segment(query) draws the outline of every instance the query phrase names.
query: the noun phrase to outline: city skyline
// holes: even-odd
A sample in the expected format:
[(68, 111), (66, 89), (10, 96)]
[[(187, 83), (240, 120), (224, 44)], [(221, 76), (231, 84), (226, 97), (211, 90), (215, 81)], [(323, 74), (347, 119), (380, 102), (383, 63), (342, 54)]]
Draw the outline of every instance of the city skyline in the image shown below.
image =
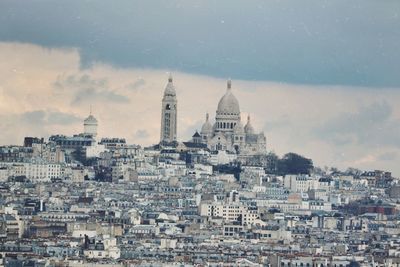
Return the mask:
[[(152, 14), (153, 21), (139, 13), (135, 2), (120, 2), (117, 8), (106, 9), (106, 3), (95, 7), (89, 2), (63, 2), (55, 3), (44, 1), (35, 4), (16, 1), (1, 3), (0, 50), (0, 92), (2, 121), (0, 144), (20, 144), (24, 135), (48, 136), (57, 132), (71, 134), (80, 129), (80, 122), (88, 113), (90, 104), (101, 122), (99, 130), (101, 135), (123, 137), (131, 142), (147, 145), (156, 143), (159, 138), (159, 102), (169, 71), (174, 74), (180, 101), (181, 112), (178, 119), (178, 139), (187, 141), (196, 129), (200, 130), (206, 112), (213, 116), (217, 102), (224, 92), (226, 79), (233, 78), (238, 97), (243, 99), (243, 122), (249, 113), (256, 128), (265, 131), (268, 141), (268, 148), (281, 155), (293, 151), (314, 159), (317, 165), (324, 166), (388, 169), (400, 174), (398, 163), (400, 156), (400, 110), (397, 104), (400, 100), (398, 68), (399, 18), (400, 7), (394, 2), (377, 3), (373, 1), (337, 2), (319, 1), (313, 2), (315, 10), (308, 10), (305, 5), (291, 3), (287, 1), (266, 3), (262, 1), (246, 6), (242, 3), (187, 3), (180, 1), (160, 3), (157, 9), (151, 4), (139, 5), (145, 13)], [(244, 19), (240, 13), (243, 8), (255, 15), (249, 20)], [(187, 26), (173, 17), (183, 10)], [(195, 103), (198, 98), (206, 99), (201, 110)], [(346, 6), (345, 12), (331, 13), (334, 8), (344, 10)], [(190, 26), (197, 27), (195, 33), (191, 31)], [(246, 23), (237, 24), (235, 18)], [(216, 23), (217, 27), (210, 27), (210, 23)], [(229, 34), (232, 26), (237, 30)], [(114, 20), (104, 20), (104, 16)], [(251, 45), (247, 40), (254, 40)]]
[[(1, 43), (3, 56), (13, 55), (14, 61), (6, 57), (2, 61), (4, 77), (1, 82), (2, 94), (3, 133), (0, 144), (20, 144), (26, 135), (49, 136), (56, 133), (73, 134), (80, 131), (82, 119), (89, 113), (89, 106), (93, 105), (93, 112), (100, 121), (99, 136), (109, 136), (124, 137), (130, 142), (146, 145), (157, 143), (159, 138), (160, 101), (170, 71), (174, 74), (181, 111), (178, 117), (178, 140), (189, 140), (194, 131), (200, 129), (204, 119), (204, 111), (214, 115), (217, 102), (225, 91), (226, 79), (222, 79), (189, 74), (168, 70), (118, 69), (101, 63), (82, 71), (79, 66), (80, 58), (78, 51), (69, 49), (47, 49), (34, 45)], [(254, 125), (257, 129), (264, 130), (267, 136), (268, 150), (282, 155), (292, 150), (313, 159), (318, 166), (334, 166), (344, 169), (348, 167), (385, 169), (389, 169), (395, 173), (399, 172), (397, 162), (399, 153), (397, 132), (399, 128), (398, 118), (400, 114), (396, 104), (400, 97), (395, 89), (366, 90), (335, 86), (312, 86), (265, 82), (257, 82), (234, 80), (237, 97), (243, 99), (243, 121), (250, 113)], [(198, 97), (199, 93), (211, 100), (198, 106)], [(25, 73), (22, 81), (19, 72)], [(41, 79), (31, 79), (39, 75)], [(15, 90), (6, 90), (9, 86)], [(133, 125), (128, 128), (121, 125)]]

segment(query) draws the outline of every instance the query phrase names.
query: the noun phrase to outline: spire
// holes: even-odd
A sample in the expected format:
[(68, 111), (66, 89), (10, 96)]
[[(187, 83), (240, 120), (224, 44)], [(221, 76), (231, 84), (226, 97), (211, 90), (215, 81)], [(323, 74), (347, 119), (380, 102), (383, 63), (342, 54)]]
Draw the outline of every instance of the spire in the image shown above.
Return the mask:
[(173, 78), (171, 73), (169, 73), (168, 82), (165, 88), (164, 93), (164, 97), (168, 96), (169, 97), (176, 97), (176, 94), (175, 89), (173, 83)]
[(206, 122), (210, 121), (209, 120), (209, 113), (207, 111), (206, 116)]
[(228, 79), (227, 84), (227, 90), (230, 90), (231, 88), (231, 79)]
[(90, 115), (92, 115), (92, 105), (90, 105)]
[(250, 122), (250, 115), (248, 115), (247, 120), (249, 124)]

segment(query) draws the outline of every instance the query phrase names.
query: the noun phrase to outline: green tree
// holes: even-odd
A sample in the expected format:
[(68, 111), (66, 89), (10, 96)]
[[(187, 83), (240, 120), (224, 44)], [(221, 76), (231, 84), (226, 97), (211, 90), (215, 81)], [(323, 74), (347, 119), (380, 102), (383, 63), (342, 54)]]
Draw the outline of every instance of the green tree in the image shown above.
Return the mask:
[(278, 162), (278, 173), (282, 175), (291, 174), (310, 174), (311, 170), (313, 170), (313, 164), (312, 160), (304, 157), (295, 153), (286, 153)]

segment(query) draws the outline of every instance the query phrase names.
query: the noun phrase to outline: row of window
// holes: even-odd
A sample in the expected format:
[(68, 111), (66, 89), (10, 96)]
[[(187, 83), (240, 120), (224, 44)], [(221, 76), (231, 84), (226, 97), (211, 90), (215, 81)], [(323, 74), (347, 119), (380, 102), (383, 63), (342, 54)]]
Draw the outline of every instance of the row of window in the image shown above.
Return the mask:
[(232, 232), (235, 231), (233, 232), (238, 232), (242, 230), (242, 228), (234, 227), (225, 227), (225, 231), (228, 232), (228, 231)]
[(217, 128), (228, 129), (233, 129), (236, 125), (236, 123), (230, 122), (232, 123), (226, 122), (217, 122)]

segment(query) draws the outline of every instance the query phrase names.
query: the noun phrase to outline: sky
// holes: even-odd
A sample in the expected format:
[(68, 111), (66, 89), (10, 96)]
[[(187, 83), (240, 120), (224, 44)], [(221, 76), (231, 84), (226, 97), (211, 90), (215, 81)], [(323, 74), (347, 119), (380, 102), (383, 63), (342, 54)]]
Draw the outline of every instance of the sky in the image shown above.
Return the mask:
[(87, 116), (92, 105), (94, 114), (99, 120), (99, 136), (123, 137), (132, 143), (148, 145), (159, 142), (161, 99), (170, 71), (173, 75), (178, 97), (178, 135), (180, 140), (188, 140), (196, 129), (200, 129), (207, 111), (214, 118), (219, 99), (225, 92), (227, 78), (232, 78), (233, 92), (239, 100), (243, 121), (250, 113), (255, 130), (266, 132), (267, 149), (281, 155), (288, 152), (296, 152), (312, 159), (317, 166), (354, 167), (368, 170), (381, 169), (400, 175), (400, 59), (400, 2), (396, 0), (378, 1), (367, 0), (241, 1), (214, 0), (190, 1), (181, 0), (117, 1), (90, 1), (2, 0), (0, 6), (0, 145), (22, 143), (24, 136), (47, 136), (58, 133), (71, 135), (82, 131), (82, 120)]

